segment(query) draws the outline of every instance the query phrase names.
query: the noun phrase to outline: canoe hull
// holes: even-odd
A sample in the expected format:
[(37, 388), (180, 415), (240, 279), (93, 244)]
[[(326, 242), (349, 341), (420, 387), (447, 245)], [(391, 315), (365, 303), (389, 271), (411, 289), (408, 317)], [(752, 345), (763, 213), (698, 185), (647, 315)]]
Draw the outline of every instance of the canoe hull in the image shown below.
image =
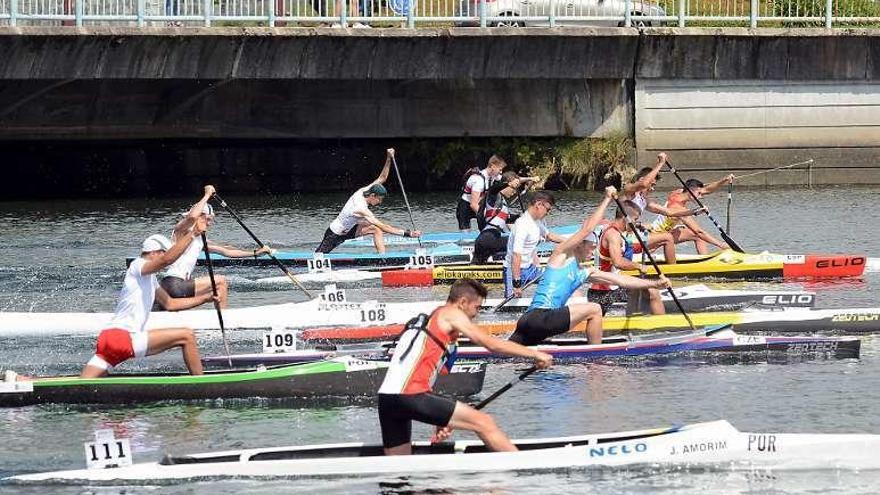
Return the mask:
[[(221, 372), (204, 375), (204, 378), (186, 375), (146, 376), (119, 376), (88, 380), (71, 378), (62, 381), (55, 379), (33, 381), (33, 392), (0, 393), (0, 407), (15, 407), (46, 403), (89, 404), (128, 404), (175, 400), (197, 400), (243, 398), (300, 398), (374, 396), (384, 377), (387, 365), (372, 366), (359, 360), (349, 359), (353, 364), (348, 369), (328, 367), (311, 372), (295, 373), (277, 373), (275, 368), (264, 371)], [(448, 395), (465, 396), (480, 393), (487, 368), (484, 363), (463, 363), (453, 367), (453, 372), (438, 379), (437, 391)], [(322, 362), (303, 365), (321, 368)]]
[(6, 480), (21, 483), (60, 483), (73, 482), (110, 483), (201, 479), (373, 475), (433, 475), (446, 472), (475, 472), (617, 467), (676, 468), (696, 468), (709, 467), (730, 470), (857, 470), (880, 469), (880, 457), (872, 454), (880, 447), (880, 436), (865, 434), (801, 434), (740, 432), (724, 420), (678, 427), (566, 438), (514, 440), (520, 450), (516, 452), (488, 452), (480, 442), (464, 441), (431, 445), (416, 442), (412, 456), (383, 456), (380, 445), (358, 443), (257, 449), (165, 458), (160, 462), (105, 469), (61, 471), (16, 476)]

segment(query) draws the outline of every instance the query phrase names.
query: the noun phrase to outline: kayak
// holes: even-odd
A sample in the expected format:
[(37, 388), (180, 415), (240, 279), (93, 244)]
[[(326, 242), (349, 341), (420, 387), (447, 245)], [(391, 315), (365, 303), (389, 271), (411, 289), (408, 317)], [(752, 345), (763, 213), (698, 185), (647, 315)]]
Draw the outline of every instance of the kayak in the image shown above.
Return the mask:
[[(473, 245), (479, 233), (478, 231), (469, 231), (425, 233), (419, 238), (409, 238), (397, 235), (387, 234), (383, 237), (386, 245), (393, 246), (414, 246), (424, 244), (437, 244), (452, 243), (462, 245)], [(341, 246), (347, 248), (369, 248), (373, 247), (373, 243), (372, 238), (364, 237), (344, 241)], [(581, 226), (577, 224), (568, 225), (551, 228), (550, 231), (559, 235), (573, 235)]]
[[(707, 255), (682, 257), (676, 264), (661, 264), (660, 269), (666, 277), (712, 277), (730, 279), (757, 280), (783, 278), (789, 279), (806, 278), (837, 278), (862, 276), (869, 259), (862, 255), (783, 255), (767, 253), (753, 254), (740, 253), (730, 250), (723, 250)], [(421, 286), (437, 284), (450, 284), (459, 278), (468, 277), (487, 283), (503, 283), (503, 266), (491, 265), (440, 266), (428, 269), (406, 270), (402, 269), (383, 271), (381, 275), (384, 286)], [(653, 267), (649, 267), (648, 276), (656, 276), (657, 272)], [(637, 271), (623, 271), (627, 275), (639, 276)]]
[[(679, 334), (665, 333), (646, 336), (624, 336), (606, 337), (601, 344), (590, 345), (584, 338), (552, 338), (533, 348), (554, 356), (557, 361), (660, 355), (676, 353), (722, 353), (726, 355), (744, 355), (766, 357), (773, 355), (785, 358), (859, 358), (861, 340), (855, 337), (739, 335), (727, 326), (706, 328), (695, 332), (683, 332)], [(391, 342), (368, 346), (332, 346), (328, 348), (306, 349), (287, 352), (242, 354), (228, 356), (209, 356), (202, 358), (205, 366), (226, 366), (228, 358), (237, 366), (248, 366), (305, 362), (345, 355), (380, 356), (392, 349)], [(457, 357), (467, 359), (501, 359), (507, 357), (493, 353), (485, 348), (461, 342), (457, 350)]]
[[(374, 301), (330, 303), (316, 299), (304, 302), (227, 309), (222, 312), (226, 329), (268, 329), (282, 327), (294, 327), (299, 328), (318, 325), (352, 325), (402, 323), (422, 312), (428, 312), (445, 303), (441, 301), (426, 301), (403, 303), (385, 303)], [(815, 301), (815, 293), (795, 291), (758, 291), (714, 290), (702, 285), (692, 285), (675, 290), (686, 311), (705, 311), (709, 309), (750, 307), (773, 308), (812, 307)], [(112, 318), (112, 313), (56, 313), (0, 312), (0, 336), (77, 334), (96, 335)], [(145, 329), (187, 327), (199, 330), (220, 329), (215, 309), (197, 309), (178, 312), (152, 312)], [(509, 301), (502, 311), (523, 311), (531, 302), (531, 298), (520, 298)], [(664, 294), (664, 304), (669, 312), (677, 310), (669, 296)], [(484, 308), (489, 309), (500, 303), (501, 299), (489, 299), (484, 302)], [(585, 302), (585, 299), (574, 298), (569, 303)]]
[[(365, 266), (406, 265), (415, 253), (404, 251), (380, 253), (360, 253), (332, 252), (324, 255), (324, 259), (330, 259), (333, 266)], [(428, 249), (427, 254), (432, 255), (434, 263), (454, 263), (469, 262), (471, 258), (470, 250), (454, 244), (447, 244)], [(263, 255), (258, 257), (230, 258), (217, 254), (211, 253), (211, 260), (214, 266), (276, 266), (271, 257)], [(305, 267), (315, 256), (315, 252), (300, 252), (278, 251), (273, 255), (282, 263), (289, 266), (300, 266)], [(204, 255), (200, 254), (196, 264), (204, 265)], [(126, 266), (133, 261), (135, 257), (127, 257)]]
[[(880, 332), (880, 307), (869, 308), (813, 309), (791, 309), (784, 311), (754, 311), (694, 313), (690, 315), (693, 324), (699, 327), (732, 324), (737, 332), (774, 332), (797, 333), (827, 332), (860, 333)], [(686, 330), (690, 328), (685, 318), (678, 312), (662, 315), (612, 316), (603, 317), (603, 328), (606, 334), (630, 332)], [(391, 338), (401, 333), (403, 324), (391, 325), (308, 328), (300, 331), (301, 340), (345, 341), (374, 340)], [(504, 334), (512, 332), (516, 325), (515, 321), (499, 322), (481, 322), (477, 325), (484, 331), (494, 334)], [(581, 324), (575, 331), (584, 332), (585, 325)]]
[(247, 478), (374, 475), (422, 475), (435, 476), (439, 473), (533, 470), (600, 467), (648, 467), (654, 472), (657, 468), (708, 468), (734, 470), (857, 470), (880, 469), (880, 456), (874, 455), (880, 447), (880, 435), (862, 434), (806, 434), (741, 432), (725, 420), (688, 425), (613, 433), (565, 437), (512, 440), (521, 450), (514, 452), (491, 452), (478, 440), (468, 440), (432, 444), (428, 442), (413, 442), (413, 456), (384, 456), (381, 444), (345, 443), (236, 450), (180, 456), (166, 455), (161, 461), (100, 469), (81, 469), (17, 475), (3, 481), (21, 483), (79, 483), (112, 484), (153, 481), (194, 480), (226, 478)]
[[(378, 390), (388, 365), (387, 361), (366, 360), (346, 356), (324, 361), (267, 368), (212, 372), (197, 376), (181, 373), (117, 374), (102, 378), (89, 379), (70, 376), (39, 378), (30, 381), (0, 382), (0, 407), (14, 407), (45, 403), (120, 404), (142, 403), (169, 400), (191, 400), (239, 398), (270, 398), (372, 396)], [(457, 363), (449, 374), (438, 378), (437, 389), (441, 393), (464, 396), (480, 393), (486, 370), (485, 363)]]

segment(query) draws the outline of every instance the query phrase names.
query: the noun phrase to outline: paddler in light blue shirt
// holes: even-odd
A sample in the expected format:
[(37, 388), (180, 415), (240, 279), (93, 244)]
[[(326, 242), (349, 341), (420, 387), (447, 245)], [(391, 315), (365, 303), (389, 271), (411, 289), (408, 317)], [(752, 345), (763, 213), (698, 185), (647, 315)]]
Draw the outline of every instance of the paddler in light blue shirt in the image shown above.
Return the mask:
[(615, 187), (607, 187), (605, 196), (595, 212), (583, 223), (581, 229), (555, 248), (548, 262), (530, 305), (523, 316), (518, 320), (516, 329), (510, 340), (523, 345), (536, 345), (552, 336), (572, 331), (583, 322), (587, 322), (587, 335), (590, 344), (601, 344), (603, 332), (601, 306), (591, 302), (567, 306), (566, 303), (586, 281), (612, 284), (631, 289), (664, 288), (669, 287), (669, 281), (664, 277), (654, 280), (647, 280), (579, 266), (591, 256), (592, 243), (585, 241), (603, 218), (607, 207), (617, 193)]

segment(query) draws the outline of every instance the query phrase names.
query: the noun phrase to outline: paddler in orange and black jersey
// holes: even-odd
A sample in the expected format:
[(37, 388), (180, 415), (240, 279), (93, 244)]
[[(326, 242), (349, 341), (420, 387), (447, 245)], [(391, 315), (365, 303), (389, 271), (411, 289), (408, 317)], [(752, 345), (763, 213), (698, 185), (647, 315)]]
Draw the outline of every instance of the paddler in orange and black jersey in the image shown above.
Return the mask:
[(502, 259), (506, 253), (507, 239), (502, 236), (510, 231), (508, 224), (513, 224), (520, 215), (510, 213), (510, 205), (508, 200), (518, 195), (520, 186), (525, 185), (527, 190), (529, 185), (540, 180), (540, 177), (528, 177), (522, 178), (512, 171), (503, 173), (500, 179), (487, 189), (482, 213), (484, 218), (484, 226), (475, 241), (472, 264), (483, 264), (487, 262), (489, 257), (494, 255), (495, 259)]
[(476, 218), (479, 231), (484, 227), (481, 212), (481, 201), (489, 188), (501, 175), (507, 163), (497, 155), (492, 155), (488, 161), (487, 167), (481, 170), (474, 168), (468, 170), (463, 178), (464, 184), (462, 190), (462, 194), (457, 202), (456, 215), (458, 226), (461, 231), (470, 231), (471, 219)]
[[(641, 245), (629, 239), (627, 234), (632, 232), (626, 219), (627, 215), (634, 224), (638, 221), (641, 210), (633, 201), (627, 200), (622, 202), (624, 209), (617, 208), (614, 220), (599, 226), (593, 231), (596, 237), (595, 266), (605, 272), (616, 273), (621, 270), (637, 270), (643, 274), (648, 270), (644, 265), (633, 262), (633, 255), (641, 252)], [(593, 283), (588, 291), (588, 300), (600, 304), (603, 316), (613, 303), (620, 302), (627, 302), (627, 313), (631, 314), (641, 310), (636, 303), (647, 299), (651, 314), (665, 314), (665, 309), (658, 288), (632, 289), (625, 289), (605, 283)], [(667, 280), (663, 286), (668, 286)]]
[[(671, 234), (676, 244), (693, 241), (697, 252), (701, 254), (709, 254), (708, 243), (722, 249), (728, 249), (727, 244), (709, 234), (691, 217), (706, 211), (702, 208), (689, 208), (688, 203), (693, 200), (691, 196), (684, 188), (670, 191), (667, 197), (667, 201), (663, 206), (665, 210), (678, 216), (659, 214), (650, 225), (650, 231), (657, 233), (667, 233)], [(684, 183), (695, 195), (699, 199), (718, 190), (723, 186), (732, 183), (735, 177), (732, 173), (719, 180), (706, 185), (697, 179), (690, 178)]]
[(487, 294), (486, 287), (471, 279), (460, 279), (452, 285), (446, 304), (436, 309), (430, 316), (422, 314), (408, 322), (394, 349), (389, 368), (378, 392), (378, 410), (385, 455), (411, 454), (411, 432), (413, 420), (435, 425), (437, 429), (437, 438), (441, 441), (449, 437), (455, 428), (473, 431), (492, 451), (513, 451), (517, 449), (489, 415), (463, 403), (433, 393), (432, 388), (437, 377), (446, 366), (451, 369), (457, 339), (461, 336), (468, 338), (473, 345), (482, 346), (494, 353), (533, 359), (537, 368), (546, 368), (552, 364), (552, 356), (487, 334), (473, 322)]

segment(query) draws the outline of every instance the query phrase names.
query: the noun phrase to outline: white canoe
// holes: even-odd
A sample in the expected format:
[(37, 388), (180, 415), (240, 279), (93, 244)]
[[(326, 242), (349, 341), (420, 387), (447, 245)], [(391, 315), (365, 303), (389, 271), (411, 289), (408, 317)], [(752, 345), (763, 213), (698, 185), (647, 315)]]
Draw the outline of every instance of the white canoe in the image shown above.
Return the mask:
[(67, 482), (113, 483), (242, 477), (246, 478), (354, 475), (433, 474), (448, 472), (469, 472), (572, 468), (637, 466), (678, 468), (685, 467), (708, 467), (737, 470), (765, 469), (778, 470), (880, 469), (880, 435), (860, 434), (801, 434), (740, 432), (725, 420), (678, 427), (570, 437), (517, 440), (520, 452), (489, 453), (479, 441), (464, 441), (435, 445), (416, 443), (413, 456), (383, 456), (380, 445), (356, 443), (268, 448), (220, 452), (177, 457), (166, 456), (162, 461), (107, 469), (85, 469), (18, 475), (5, 481), (38, 483)]
[[(329, 303), (316, 299), (311, 301), (226, 309), (222, 312), (226, 329), (243, 329), (264, 330), (276, 328), (300, 328), (329, 325), (340, 326), (375, 325), (402, 323), (422, 312), (430, 312), (444, 302), (429, 301), (386, 303), (376, 301)], [(112, 317), (112, 313), (73, 313), (0, 312), (0, 337), (32, 335), (93, 335), (105, 327)], [(701, 284), (674, 289), (687, 311), (697, 311), (720, 306), (757, 302), (757, 307), (811, 307), (815, 299), (815, 293), (794, 291), (757, 291), (713, 290)], [(152, 312), (147, 324), (147, 329), (175, 327), (189, 327), (198, 330), (214, 330), (219, 328), (216, 310), (209, 308), (177, 312)], [(520, 298), (509, 301), (503, 308), (507, 311), (523, 311), (531, 302), (531, 298)], [(500, 303), (501, 299), (487, 299), (483, 307), (490, 308)], [(574, 298), (568, 304), (586, 302), (585, 298)], [(668, 312), (676, 311), (670, 304)]]

